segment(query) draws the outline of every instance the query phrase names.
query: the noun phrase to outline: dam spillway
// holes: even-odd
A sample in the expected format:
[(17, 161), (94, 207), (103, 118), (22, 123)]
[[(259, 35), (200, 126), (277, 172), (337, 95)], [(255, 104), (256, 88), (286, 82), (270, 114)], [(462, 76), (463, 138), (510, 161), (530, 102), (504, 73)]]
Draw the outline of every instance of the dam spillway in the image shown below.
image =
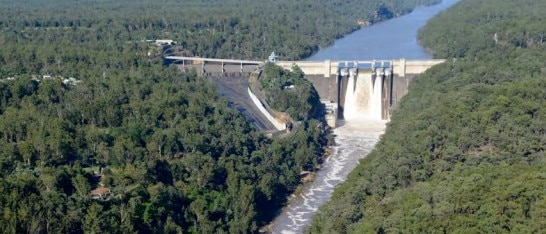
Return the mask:
[(368, 120), (382, 120), (382, 111), (383, 107), (382, 105), (383, 77), (377, 74), (374, 74), (370, 72), (358, 74), (349, 74), (347, 85), (347, 90), (345, 90), (344, 107), (343, 118), (348, 121), (365, 119)]
[[(285, 69), (290, 69), (294, 66), (298, 66), (317, 91), (326, 108), (326, 117), (328, 125), (335, 128), (338, 120), (356, 119), (381, 120), (389, 120), (391, 113), (397, 106), (402, 97), (408, 92), (409, 85), (414, 78), (436, 64), (442, 63), (446, 60), (439, 59), (413, 60), (401, 59), (397, 60), (335, 61), (276, 61), (275, 64)], [(237, 76), (248, 74), (254, 69), (259, 69), (264, 62), (256, 61), (214, 59), (180, 57), (172, 56), (165, 59), (182, 61), (184, 69), (194, 69), (207, 77), (219, 75), (225, 77), (227, 73)]]
[[(338, 108), (330, 112), (335, 113), (335, 118), (341, 120), (389, 120), (392, 112), (397, 106), (401, 99), (408, 91), (409, 85), (413, 79), (433, 66), (444, 62), (444, 60), (435, 59), (429, 60), (410, 60), (400, 59), (397, 60), (340, 61), (333, 61), (327, 60), (323, 62), (277, 62), (281, 67), (289, 69), (295, 64), (306, 74), (306, 78), (311, 82), (317, 91), (323, 103), (328, 103)], [(329, 125), (335, 127), (335, 122)]]
[(223, 76), (220, 74), (214, 73), (216, 74), (206, 77), (215, 84), (217, 89), (221, 96), (225, 98), (229, 105), (241, 112), (248, 122), (254, 126), (258, 131), (273, 131), (277, 129), (275, 127), (252, 101), (247, 91), (249, 84), (247, 75), (243, 75), (237, 74), (233, 76)]

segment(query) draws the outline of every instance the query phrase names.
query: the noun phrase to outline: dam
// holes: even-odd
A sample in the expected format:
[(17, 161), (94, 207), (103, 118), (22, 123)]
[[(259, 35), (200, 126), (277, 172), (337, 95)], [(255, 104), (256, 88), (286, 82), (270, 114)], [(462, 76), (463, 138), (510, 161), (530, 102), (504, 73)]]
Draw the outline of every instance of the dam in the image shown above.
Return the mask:
[[(306, 74), (306, 79), (313, 83), (323, 103), (331, 103), (336, 114), (335, 118), (343, 120), (357, 120), (361, 118), (367, 118), (371, 120), (388, 120), (403, 96), (408, 92), (408, 88), (411, 81), (431, 67), (445, 61), (441, 59), (413, 60), (401, 59), (397, 60), (344, 61), (306, 62), (277, 62), (276, 64), (289, 70), (295, 64)], [(335, 123), (329, 123), (330, 126), (335, 126)]]
[[(321, 169), (317, 172), (315, 182), (305, 185), (300, 194), (295, 194), (279, 215), (265, 230), (269, 233), (277, 234), (292, 233), (303, 233), (305, 228), (310, 222), (313, 215), (323, 203), (329, 200), (335, 187), (344, 181), (351, 170), (371, 151), (385, 129), (385, 121), (367, 121), (366, 118), (378, 118), (378, 116), (355, 116), (361, 121), (351, 120), (351, 109), (347, 116), (344, 109), (353, 108), (344, 101), (347, 94), (339, 91), (347, 91), (350, 74), (339, 71), (339, 64), (328, 60), (344, 61), (377, 60), (381, 59), (391, 61), (391, 69), (387, 69), (382, 82), (384, 88), (386, 82), (392, 80), (390, 84), (386, 84), (388, 95), (381, 94), (389, 97), (389, 105), (382, 104), (381, 108), (388, 111), (389, 116), (398, 105), (401, 99), (408, 91), (409, 84), (421, 73), (435, 64), (443, 62), (436, 60), (432, 60), (426, 50), (420, 46), (416, 38), (418, 29), (425, 25), (426, 21), (439, 12), (458, 2), (460, 0), (443, 0), (440, 4), (434, 6), (417, 8), (410, 14), (368, 27), (359, 30), (338, 40), (328, 48), (322, 49), (316, 54), (306, 59), (311, 61), (304, 67), (305, 60), (298, 64), (306, 74), (306, 78), (311, 81), (325, 103), (329, 103), (332, 108), (338, 107), (340, 113), (335, 113), (335, 119), (349, 119), (342, 125), (333, 130), (336, 143), (333, 154), (326, 159)], [(364, 86), (369, 87), (378, 80), (371, 77), (375, 69), (357, 68), (355, 73), (357, 78), (352, 81), (357, 87)], [(238, 75), (245, 67), (258, 67), (258, 63), (254, 64), (232, 64)], [(366, 76), (370, 79), (369, 83), (363, 84), (364, 79), (358, 79)], [(291, 68), (293, 62), (285, 62), (284, 67)], [(206, 69), (208, 65), (198, 66)]]
[[(336, 41), (332, 46), (320, 51), (306, 60), (313, 61), (335, 60), (344, 61), (353, 61), (358, 60), (406, 58), (404, 71), (399, 67), (394, 66), (393, 71), (399, 70), (398, 74), (392, 74), (392, 110), (398, 106), (401, 98), (408, 91), (407, 87), (417, 76), (421, 72), (427, 67), (426, 61), (436, 63), (422, 46), (418, 43), (417, 32), (428, 20), (439, 12), (459, 2), (459, 0), (442, 0), (441, 4), (416, 9), (410, 14), (359, 30), (347, 36)], [(348, 120), (334, 130), (336, 144), (334, 148), (334, 152), (326, 161), (316, 176), (316, 180), (303, 188), (301, 194), (296, 195), (269, 226), (269, 232), (275, 234), (304, 233), (304, 229), (311, 221), (313, 214), (319, 211), (319, 207), (330, 199), (336, 186), (343, 182), (353, 168), (374, 149), (375, 143), (379, 141), (381, 135), (385, 129), (385, 122), (369, 121), (365, 120), (366, 116), (358, 116), (362, 121)], [(307, 78), (327, 83), (323, 75), (317, 73)], [(328, 85), (315, 85), (321, 94), (326, 93)], [(419, 66), (414, 66), (413, 62), (426, 64), (418, 70)], [(399, 64), (404, 64), (402, 60), (398, 59)], [(357, 73), (362, 75), (365, 71)], [(335, 82), (330, 83), (335, 86)]]
[[(298, 66), (305, 74), (305, 78), (311, 82), (318, 93), (322, 103), (326, 105), (326, 118), (329, 126), (335, 128), (339, 120), (360, 120), (364, 118), (371, 120), (389, 120), (392, 112), (397, 106), (403, 96), (408, 92), (408, 88), (411, 81), (431, 67), (445, 61), (441, 59), (408, 60), (404, 59), (392, 60), (335, 61), (274, 61), (270, 61), (286, 69), (290, 69), (294, 66)], [(253, 71), (259, 70), (265, 61), (256, 61), (168, 56), (167, 59), (182, 61), (184, 69), (195, 69), (207, 77), (225, 77), (222, 79), (244, 79)], [(260, 124), (259, 129), (263, 129), (264, 124)], [(217, 85), (219, 79), (214, 79)]]

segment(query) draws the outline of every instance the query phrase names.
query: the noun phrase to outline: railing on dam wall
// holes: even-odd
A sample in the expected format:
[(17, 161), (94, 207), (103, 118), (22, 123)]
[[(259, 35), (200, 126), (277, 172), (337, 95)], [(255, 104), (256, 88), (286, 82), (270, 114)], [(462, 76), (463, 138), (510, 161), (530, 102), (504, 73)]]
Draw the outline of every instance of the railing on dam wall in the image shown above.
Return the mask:
[(173, 56), (165, 56), (164, 58), (169, 60), (173, 60), (190, 61), (202, 63), (211, 62), (217, 63), (234, 64), (252, 64), (256, 65), (264, 63), (262, 62), (264, 61), (246, 60), (225, 59), (210, 58), (194, 57)]
[[(329, 60), (321, 61), (276, 61), (275, 64), (289, 70), (296, 64), (306, 75), (315, 74), (321, 74), (325, 77), (329, 77), (333, 75), (337, 75), (343, 68), (353, 68), (365, 70), (369, 69), (373, 70), (378, 68), (389, 69), (400, 77), (404, 77), (407, 74), (418, 74), (423, 72), (431, 66), (444, 62), (446, 60), (440, 59), (418, 60), (409, 60), (403, 59), (391, 60), (366, 60), (344, 61), (333, 61)], [(226, 66), (232, 66), (237, 65), (242, 73), (244, 70), (245, 66), (259, 66), (265, 63), (267, 61), (240, 60), (230, 59), (201, 58), (197, 57), (165, 56), (164, 58), (168, 60), (181, 61), (188, 62), (188, 65), (200, 65), (204, 71), (205, 69), (205, 64), (216, 64), (221, 66), (219, 70), (226, 71)]]
[(407, 74), (420, 74), (432, 66), (446, 61), (442, 59), (418, 60), (413, 60), (400, 59), (396, 60), (380, 60), (348, 61), (334, 61), (326, 60), (322, 62), (320, 61), (278, 61), (276, 64), (286, 69), (291, 69), (295, 64), (307, 75), (313, 74), (317, 75), (322, 74), (325, 78), (338, 75), (342, 71), (345, 69), (372, 70), (379, 69), (389, 69), (400, 77), (403, 77)]

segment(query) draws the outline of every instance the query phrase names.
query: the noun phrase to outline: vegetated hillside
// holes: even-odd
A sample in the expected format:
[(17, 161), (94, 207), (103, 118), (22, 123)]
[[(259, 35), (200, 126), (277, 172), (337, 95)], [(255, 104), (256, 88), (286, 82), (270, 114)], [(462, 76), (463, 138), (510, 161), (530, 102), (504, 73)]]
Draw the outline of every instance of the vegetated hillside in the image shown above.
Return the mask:
[(137, 231), (145, 233), (195, 232), (200, 233), (230, 232), (235, 233), (257, 232), (258, 227), (267, 223), (301, 181), (299, 175), (301, 170), (315, 167), (322, 156), (327, 133), (318, 128), (320, 122), (308, 121), (292, 136), (281, 139), (271, 139), (255, 131), (236, 110), (230, 109), (216, 92), (213, 85), (191, 74), (178, 74), (174, 69), (164, 68), (159, 64), (147, 64), (151, 67), (132, 67), (128, 70), (115, 71), (104, 69), (106, 75), (87, 76), (83, 70), (80, 83), (64, 83), (59, 79), (34, 80), (28, 75), (15, 76), (13, 80), (3, 80), (0, 85), (0, 188), (3, 192), (0, 196), (0, 232), (65, 233), (97, 232), (126, 233)]
[(542, 1), (496, 0), (464, 0), (452, 8), (431, 20), (419, 35), (436, 57), (451, 57), (446, 63), (432, 68), (413, 83), (409, 92), (394, 115), (376, 148), (350, 175), (347, 181), (335, 190), (332, 200), (322, 207), (307, 231), (311, 233), (428, 233), (432, 232), (453, 233), (539, 233), (546, 229), (546, 181), (544, 148), (546, 144), (546, 50), (544, 43), (546, 24), (543, 13), (546, 9), (546, 3)]
[(301, 121), (311, 119), (324, 119), (324, 108), (320, 100), (319, 96), (312, 83), (305, 78), (304, 74), (300, 68), (294, 65), (291, 71), (275, 65), (272, 63), (266, 63), (259, 79), (263, 93), (264, 92), (267, 103), (275, 110), (288, 113), (294, 121)]
[[(202, 57), (264, 59), (274, 50), (283, 59), (299, 59), (309, 56), (321, 46), (329, 45), (335, 40), (359, 28), (358, 21), (372, 23), (406, 13), (417, 6), (436, 3), (440, 0), (348, 0), (316, 1), (312, 0), (296, 1), (287, 0), (267, 1), (239, 0), (187, 0), (183, 1), (169, 0), (145, 0), (87, 1), (57, 0), (53, 1), (25, 0), (20, 1), (0, 0), (1, 7), (0, 12), (0, 38), (24, 43), (28, 40), (44, 40), (40, 35), (45, 33), (60, 35), (45, 43), (82, 40), (101, 41), (117, 44), (122, 40), (161, 39), (175, 39), (186, 51), (186, 55), (193, 55)], [(69, 38), (63, 36), (65, 31), (80, 32)]]
[[(188, 53), (205, 56), (251, 58), (270, 53), (269, 49), (282, 47), (288, 57), (298, 57), (309, 53), (308, 49), (352, 29), (352, 20), (343, 21), (344, 15), (335, 15), (325, 8), (316, 8), (306, 19), (321, 19), (320, 28), (294, 27), (271, 20), (268, 27), (260, 17), (265, 9), (276, 19), (304, 16), (291, 8), (290, 1), (191, 1), (114, 1), (49, 1), (27, 0), (23, 1), (1, 1), (0, 18), (0, 192), (0, 232), (17, 233), (98, 233), (219, 233), (251, 233), (270, 220), (289, 195), (300, 183), (299, 171), (315, 167), (327, 142), (327, 134), (316, 120), (305, 122), (291, 136), (281, 139), (270, 139), (252, 129), (240, 114), (227, 106), (211, 84), (193, 74), (179, 74), (174, 68), (163, 66), (160, 48), (141, 39), (171, 38), (179, 41)], [(290, 37), (270, 40), (268, 35), (280, 35)], [(343, 4), (331, 9), (344, 8)]]
[[(145, 22), (147, 33), (161, 35), (165, 32), (154, 26), (146, 15), (134, 14), (121, 8), (113, 9), (97, 4), (100, 10), (86, 9), (89, 5), (106, 1), (55, 2), (53, 11), (42, 1), (27, 1), (14, 8), (14, 3), (5, 3), (0, 11), (0, 157), (0, 233), (134, 233), (252, 233), (268, 222), (300, 183), (300, 171), (316, 167), (322, 156), (328, 133), (319, 127), (320, 123), (314, 120), (306, 122), (293, 134), (282, 139), (271, 139), (254, 130), (236, 110), (229, 108), (216, 91), (214, 85), (192, 73), (181, 74), (173, 67), (165, 67), (162, 60), (148, 54), (160, 50), (154, 45), (134, 39), (142, 34), (129, 32), (120, 19), (136, 24)], [(94, 15), (88, 12), (107, 12)]]

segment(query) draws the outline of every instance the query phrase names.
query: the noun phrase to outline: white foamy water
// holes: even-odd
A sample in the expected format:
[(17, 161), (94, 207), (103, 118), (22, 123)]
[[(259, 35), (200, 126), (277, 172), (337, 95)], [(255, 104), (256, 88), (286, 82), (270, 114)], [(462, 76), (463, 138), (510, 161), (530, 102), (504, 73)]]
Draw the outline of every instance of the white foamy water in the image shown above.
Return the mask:
[(292, 199), (289, 204), (275, 220), (271, 228), (271, 232), (279, 234), (302, 233), (304, 228), (310, 223), (312, 215), (316, 212), (321, 205), (329, 200), (331, 196), (335, 186), (344, 181), (349, 173), (355, 168), (359, 161), (372, 151), (381, 134), (383, 133), (386, 121), (369, 120), (371, 121), (352, 122), (348, 122), (344, 125), (334, 130), (336, 142), (332, 155), (326, 159), (321, 170), (318, 171), (314, 181), (306, 185), (301, 193)]
[[(353, 97), (349, 97), (349, 103), (345, 103), (348, 108), (344, 118), (352, 121), (335, 130), (336, 138), (336, 144), (334, 152), (325, 162), (322, 169), (318, 172), (314, 182), (307, 185), (301, 194), (296, 196), (275, 220), (271, 228), (272, 233), (302, 233), (305, 226), (309, 224), (312, 216), (322, 204), (329, 200), (335, 186), (344, 181), (348, 174), (357, 165), (359, 160), (367, 155), (372, 149), (384, 130), (385, 123), (372, 119), (380, 119), (381, 114), (380, 107), (374, 106), (356, 105), (366, 103), (370, 99), (380, 100), (380, 96), (364, 93), (369, 91), (361, 90), (360, 93), (352, 93)], [(418, 42), (416, 37), (418, 29), (425, 25), (426, 21), (441, 11), (461, 0), (445, 0), (434, 6), (417, 8), (410, 14), (367, 27), (361, 29), (336, 41), (333, 46), (322, 50), (306, 60), (312, 61), (335, 60), (345, 60), (396, 59), (400, 58), (413, 59), (427, 59), (431, 57)], [(348, 87), (354, 87), (356, 81), (356, 86), (369, 87), (364, 82), (375, 85), (378, 80), (366, 79), (348, 81)], [(363, 121), (363, 117), (373, 120), (369, 121)], [(358, 123), (351, 120), (362, 121)], [(371, 74), (367, 77), (371, 79)]]
[(381, 104), (382, 99), (381, 94), (382, 91), (383, 77), (379, 75), (374, 75), (370, 72), (368, 73), (364, 73), (349, 77), (347, 87), (345, 99), (345, 110), (343, 115), (345, 120), (350, 121), (358, 120), (364, 117), (374, 120), (381, 120), (382, 109)]

